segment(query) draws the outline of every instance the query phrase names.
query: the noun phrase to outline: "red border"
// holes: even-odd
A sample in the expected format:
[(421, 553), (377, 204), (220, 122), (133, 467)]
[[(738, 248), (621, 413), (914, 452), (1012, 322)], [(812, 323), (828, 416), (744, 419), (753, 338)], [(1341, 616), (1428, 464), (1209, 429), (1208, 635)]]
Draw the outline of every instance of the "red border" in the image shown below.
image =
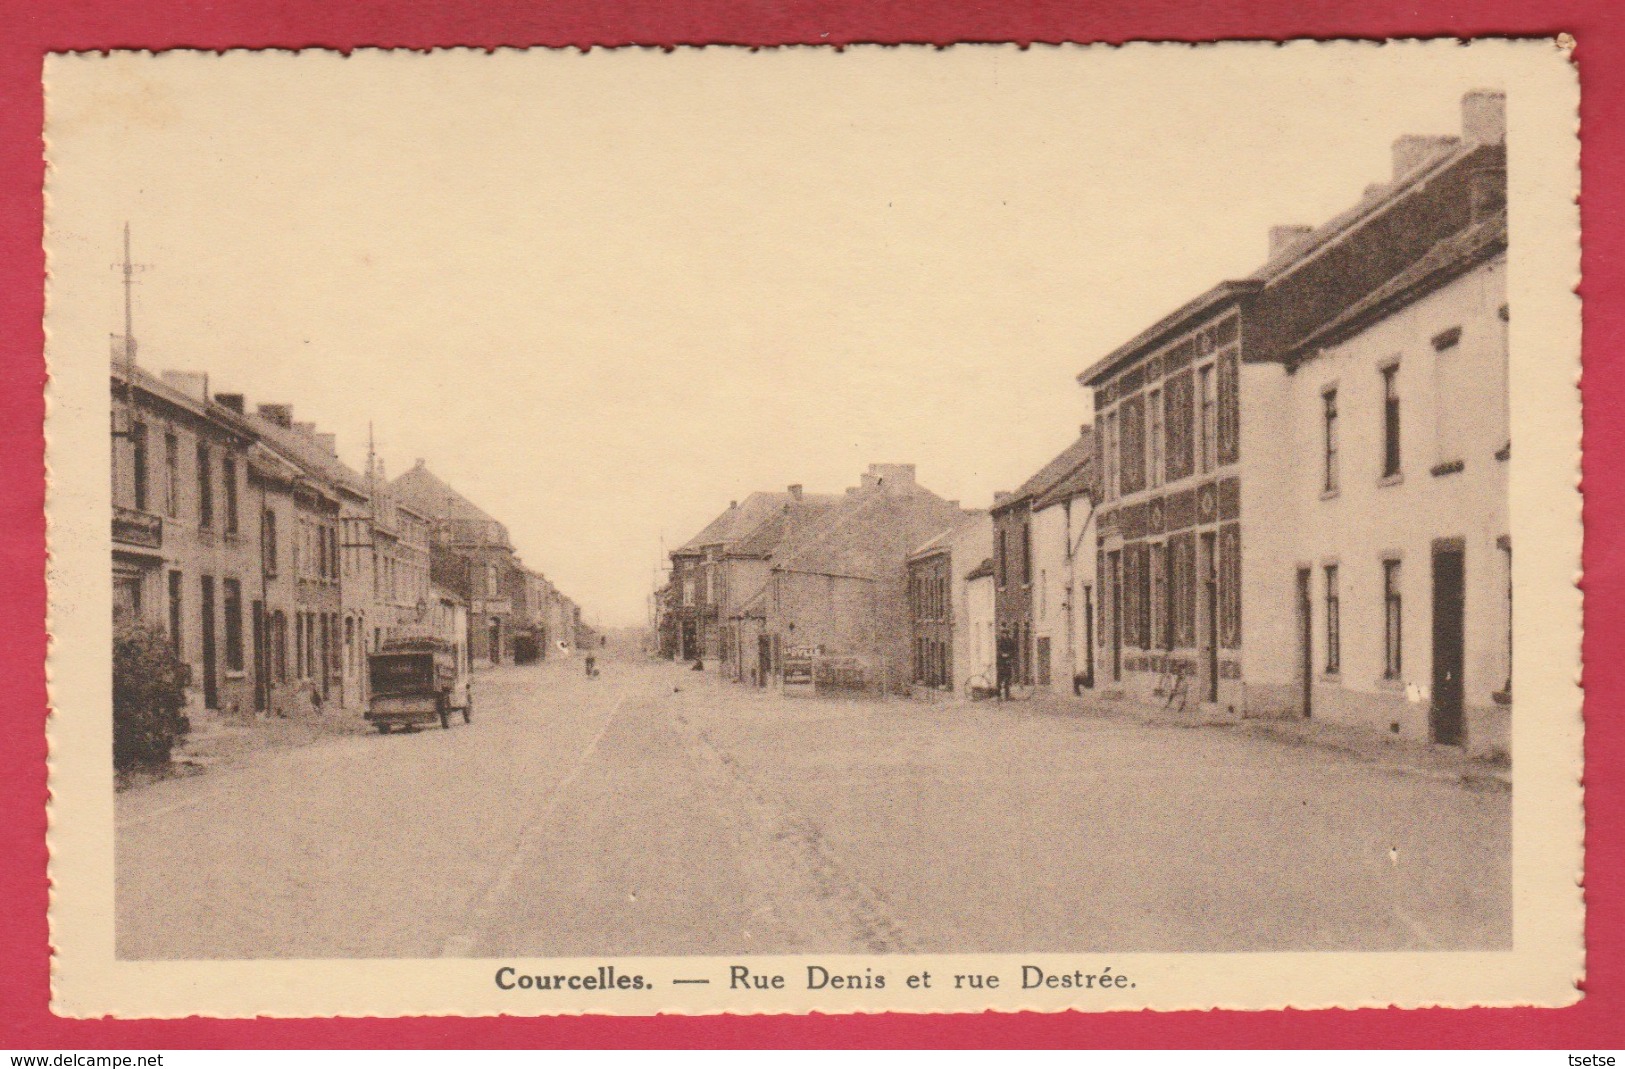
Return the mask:
[[(1621, 817), (1625, 740), (1616, 714), (1625, 658), (1606, 655), (1625, 630), (1610, 611), (1625, 579), (1620, 483), (1625, 474), (1625, 374), (1616, 358), (1625, 346), (1620, 308), (1625, 162), (1620, 79), (1625, 23), (1610, 0), (1514, 0), (1363, 0), (1223, 0), (1199, 5), (1173, 0), (951, 2), (739, 4), (730, 0), (479, 0), (384, 0), (191, 3), (187, 0), (0, 0), (0, 339), (0, 504), (0, 669), (6, 712), (0, 731), (0, 903), (0, 1045), (19, 1048), (438, 1047), (1084, 1046), (1089, 1047), (1620, 1047), (1625, 1033), (1621, 977)], [(126, 1022), (61, 1020), (49, 1013), (44, 832), (43, 656), (42, 227), (41, 58), (47, 51), (117, 47), (168, 48), (563, 45), (1012, 41), (1039, 42), (1233, 38), (1550, 35), (1563, 30), (1578, 38), (1584, 136), (1586, 508), (1588, 767), (1609, 773), (1588, 779), (1588, 997), (1561, 1011), (1524, 1010), (806, 1017), (464, 1019)]]

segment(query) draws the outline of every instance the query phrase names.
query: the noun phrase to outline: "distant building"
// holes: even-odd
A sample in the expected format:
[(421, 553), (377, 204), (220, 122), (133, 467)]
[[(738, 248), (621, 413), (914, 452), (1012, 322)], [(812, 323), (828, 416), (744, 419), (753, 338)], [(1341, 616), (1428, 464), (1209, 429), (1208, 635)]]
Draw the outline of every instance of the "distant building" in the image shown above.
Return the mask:
[[(987, 556), (965, 573), (963, 585), (964, 627), (956, 630), (956, 660), (960, 663), (961, 695), (969, 698), (984, 697), (994, 690), (997, 676), (995, 659), (996, 643), (996, 620), (993, 558)], [(980, 527), (991, 544), (991, 519), (983, 522)]]
[(1094, 623), (1096, 567), (1094, 513), (1095, 483), (1094, 444), (1090, 429), (1085, 427), (1075, 448), (1068, 451), (1076, 462), (1070, 471), (1031, 502), (1034, 562), (1034, 581), (1031, 601), (1034, 641), (1034, 683), (1062, 693), (1078, 693), (1094, 686)]
[(262, 605), (255, 527), (256, 504), (250, 491), (248, 469), (255, 436), (237, 414), (211, 401), (204, 375), (169, 372), (156, 377), (128, 360), (119, 346), (111, 363), (112, 447), (112, 573), (115, 620), (139, 622), (165, 630), (178, 656), (191, 667), (190, 703), (192, 708), (246, 713), (257, 707), (253, 685), (257, 663), (248, 635), (250, 607)]
[(1035, 558), (1034, 505), (1041, 497), (1092, 459), (1095, 446), (1092, 435), (1082, 434), (1012, 493), (997, 496), (991, 510), (994, 544), (993, 549), (997, 643), (995, 652), (997, 684), (1048, 685), (1053, 677), (1053, 635), (1037, 636), (1035, 624), (1035, 581), (1040, 578)]
[(917, 484), (913, 464), (874, 464), (827, 515), (773, 553), (763, 607), (766, 618), (762, 630), (782, 660), (772, 666), (776, 673), (789, 650), (846, 659), (866, 689), (896, 689), (906, 686), (912, 660), (907, 589), (908, 555), (929, 537), (963, 519), (966, 512)]
[(524, 589), (524, 570), (514, 551), (506, 526), (430, 472), (421, 458), (413, 468), (388, 484), (395, 499), (431, 521), (433, 545), (460, 559), (458, 580), (469, 592), (472, 661), (478, 666), (511, 662), (516, 624), (515, 599)]
[[(912, 681), (917, 685), (964, 695), (983, 668), (978, 642), (985, 637), (990, 651), (992, 637), (977, 634), (970, 605), (971, 577), (988, 558), (992, 542), (992, 521), (987, 512), (973, 512), (914, 551), (908, 561), (913, 672)], [(989, 600), (987, 623), (991, 631), (992, 608)], [(991, 686), (991, 676), (983, 686)]]

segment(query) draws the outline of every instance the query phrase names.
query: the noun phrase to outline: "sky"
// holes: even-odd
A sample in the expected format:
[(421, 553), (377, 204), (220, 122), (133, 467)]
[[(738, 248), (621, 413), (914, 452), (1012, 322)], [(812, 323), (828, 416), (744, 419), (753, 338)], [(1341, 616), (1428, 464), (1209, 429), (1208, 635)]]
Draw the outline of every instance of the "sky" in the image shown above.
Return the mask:
[(549, 576), (601, 626), (643, 624), (662, 559), (737, 498), (793, 483), (837, 493), (873, 462), (915, 463), (923, 486), (981, 508), (1065, 447), (1092, 412), (1077, 373), (1214, 282), (1247, 274), (1264, 260), (1271, 225), (1325, 222), (1390, 174), (1390, 143), (1402, 133), (1457, 134), (1462, 93), (1500, 86), (1495, 46), (1265, 46), (996, 47), (546, 52), (124, 54), (52, 58), (47, 67), (48, 362), (102, 361), (123, 320), (120, 233), (128, 221), (140, 270), (133, 315), (144, 367), (207, 371), (212, 389), (294, 406), (295, 417), (337, 434), (341, 457), (360, 468), (370, 432), (391, 476), (419, 460), (507, 524), (525, 563)]

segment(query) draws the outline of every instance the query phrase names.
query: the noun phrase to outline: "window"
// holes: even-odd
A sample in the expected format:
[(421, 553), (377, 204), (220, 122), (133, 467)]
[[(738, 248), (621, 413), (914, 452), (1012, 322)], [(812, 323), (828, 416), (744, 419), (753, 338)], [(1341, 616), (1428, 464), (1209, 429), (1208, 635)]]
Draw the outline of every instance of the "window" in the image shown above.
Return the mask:
[(237, 470), (235, 458), (228, 455), (222, 458), (222, 477), (225, 495), (225, 533), (236, 534), (239, 529), (239, 519)]
[(1001, 527), (997, 534), (997, 549), (996, 553), (997, 575), (997, 585), (1002, 588), (1006, 585), (1007, 577), (1007, 531)]
[(1165, 544), (1158, 543), (1151, 546), (1150, 557), (1151, 587), (1151, 612), (1152, 648), (1171, 649), (1170, 633), (1171, 615), (1169, 611), (1168, 598), (1167, 553)]
[(1148, 397), (1148, 419), (1149, 423), (1148, 442), (1149, 484), (1153, 489), (1163, 484), (1165, 475), (1165, 450), (1163, 396), (1161, 390), (1152, 390)]
[(1040, 572), (1038, 588), (1037, 592), (1038, 596), (1038, 613), (1040, 617), (1047, 615), (1047, 569), (1041, 569)]
[(1214, 373), (1214, 365), (1208, 364), (1198, 370), (1199, 409), (1198, 438), (1198, 450), (1201, 472), (1210, 472), (1216, 467), (1216, 403)]
[(183, 587), (181, 571), (170, 571), (168, 575), (168, 597), (169, 635), (172, 650), (177, 658), (184, 659), (182, 637)]
[(213, 504), (211, 460), (208, 446), (200, 441), (197, 446), (198, 519), (199, 528), (209, 528), (213, 526)]
[(1031, 535), (1031, 529), (1030, 522), (1024, 521), (1021, 530), (1021, 546), (1022, 580), (1025, 585), (1030, 585), (1032, 580)]
[(1325, 674), (1334, 675), (1340, 673), (1340, 603), (1339, 570), (1337, 565), (1324, 566), (1326, 643)]
[(265, 508), (262, 513), (261, 522), (262, 555), (264, 574), (269, 577), (274, 577), (278, 570), (278, 547), (276, 514), (271, 508)]
[(165, 513), (172, 518), (178, 518), (179, 513), (178, 498), (179, 476), (179, 447), (177, 435), (170, 431), (165, 436)]
[(225, 653), (225, 667), (228, 672), (242, 672), (244, 668), (244, 654), (242, 616), (241, 582), (234, 578), (223, 579), (223, 594)]
[(1152, 591), (1152, 582), (1149, 547), (1142, 543), (1134, 547), (1136, 564), (1135, 575), (1135, 610), (1134, 625), (1138, 647), (1149, 650), (1154, 644), (1151, 627), (1152, 613), (1151, 597)]
[(1103, 420), (1104, 440), (1102, 444), (1104, 497), (1108, 500), (1114, 500), (1118, 497), (1117, 454), (1118, 449), (1117, 432), (1117, 412), (1107, 413)]
[(147, 428), (144, 423), (136, 422), (130, 427), (133, 457), (133, 507), (139, 511), (146, 511), (148, 495), (148, 451)]
[(306, 619), (304, 613), (295, 613), (294, 645), (295, 649), (295, 679), (302, 679), (306, 677), (306, 656), (305, 629)]
[(274, 613), (274, 634), (276, 673), (277, 681), (285, 684), (288, 680), (288, 659), (287, 655), (288, 639), (287, 620), (285, 614), (279, 610)]
[(1329, 389), (1323, 395), (1323, 492), (1334, 493), (1338, 490), (1339, 483), (1338, 476), (1339, 432), (1337, 394), (1336, 389)]
[(1398, 364), (1382, 369), (1384, 401), (1383, 470), (1384, 478), (1399, 475), (1401, 468), (1400, 431), (1400, 402), (1397, 385)]
[(1385, 620), (1385, 655), (1384, 678), (1397, 681), (1402, 675), (1402, 621), (1401, 562), (1394, 560), (1383, 561)]

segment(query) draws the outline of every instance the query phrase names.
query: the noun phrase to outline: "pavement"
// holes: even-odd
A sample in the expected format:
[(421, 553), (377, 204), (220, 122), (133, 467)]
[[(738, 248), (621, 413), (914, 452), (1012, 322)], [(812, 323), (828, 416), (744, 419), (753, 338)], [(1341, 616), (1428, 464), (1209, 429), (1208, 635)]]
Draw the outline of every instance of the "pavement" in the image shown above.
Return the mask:
[(494, 669), (476, 675), (474, 723), (405, 735), (330, 735), (244, 754), (198, 775), (137, 786), (116, 796), (116, 940), (120, 958), (150, 959), (952, 952), (1471, 950), (1511, 948), (1510, 792), (1324, 744), (1290, 745), (1256, 728), (1195, 728), (1067, 702), (962, 703), (784, 698), (662, 662), (608, 658), (590, 681), (576, 661)]

